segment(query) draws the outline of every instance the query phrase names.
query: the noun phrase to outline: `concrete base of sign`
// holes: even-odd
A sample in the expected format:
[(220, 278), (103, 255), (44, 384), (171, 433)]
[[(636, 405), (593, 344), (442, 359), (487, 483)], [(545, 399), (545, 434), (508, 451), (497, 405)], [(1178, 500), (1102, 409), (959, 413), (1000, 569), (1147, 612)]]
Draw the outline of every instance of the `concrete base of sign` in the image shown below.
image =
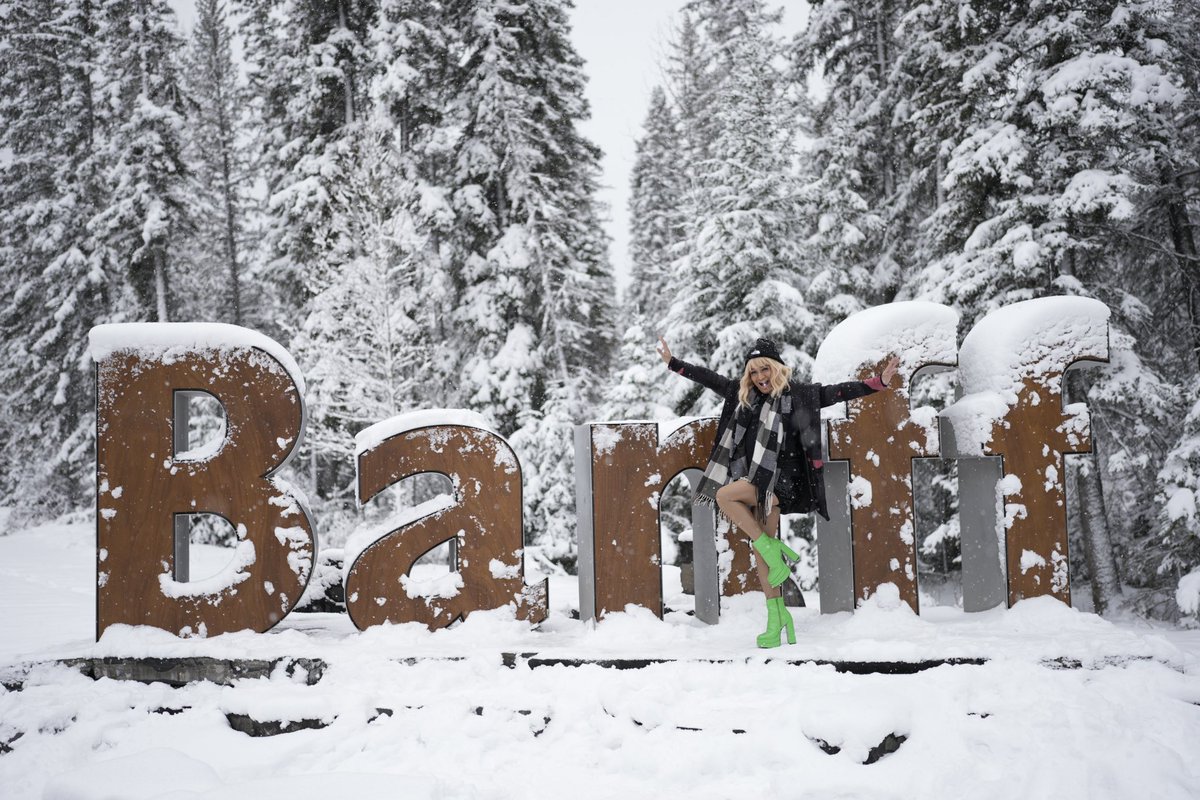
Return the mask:
[[(117, 657), (65, 659), (53, 662), (34, 662), (6, 667), (0, 675), (0, 684), (9, 692), (21, 692), (30, 673), (51, 663), (66, 666), (95, 681), (102, 678), (148, 683), (162, 683), (177, 688), (199, 680), (229, 686), (237, 679), (269, 677), (281, 668), (311, 687), (323, 679), (328, 664), (320, 658), (284, 657), (273, 659), (222, 659), (206, 657), (165, 658)], [(992, 659), (985, 657), (954, 657), (901, 661), (836, 660), (816, 658), (794, 658), (766, 652), (722, 658), (685, 657), (591, 657), (529, 652), (496, 652), (496, 662), (509, 669), (535, 669), (545, 667), (574, 667), (589, 666), (620, 670), (639, 669), (661, 664), (684, 663), (738, 665), (768, 663), (801, 666), (831, 667), (838, 673), (860, 675), (908, 675), (943, 666), (967, 667), (984, 665)], [(1085, 663), (1070, 657), (1045, 657), (1037, 663), (1047, 669), (1098, 669), (1159, 660), (1145, 655), (1112, 655)], [(411, 666), (433, 662), (460, 662), (464, 657), (440, 656), (409, 656), (390, 659), (393, 663)], [(1178, 667), (1165, 661), (1159, 661), (1167, 666)]]
[[(143, 683), (163, 683), (173, 687), (180, 687), (196, 681), (204, 681), (222, 685), (232, 685), (235, 680), (261, 678), (268, 678), (282, 670), (286, 674), (295, 678), (301, 678), (306, 685), (315, 685), (323, 676), (327, 665), (321, 658), (283, 657), (272, 659), (224, 659), (200, 656), (171, 658), (106, 656), (93, 658), (70, 658), (53, 662), (72, 669), (94, 680), (104, 679), (133, 681)], [(10, 691), (20, 691), (23, 687), (26, 676), (39, 662), (7, 667), (0, 676), (0, 685)]]

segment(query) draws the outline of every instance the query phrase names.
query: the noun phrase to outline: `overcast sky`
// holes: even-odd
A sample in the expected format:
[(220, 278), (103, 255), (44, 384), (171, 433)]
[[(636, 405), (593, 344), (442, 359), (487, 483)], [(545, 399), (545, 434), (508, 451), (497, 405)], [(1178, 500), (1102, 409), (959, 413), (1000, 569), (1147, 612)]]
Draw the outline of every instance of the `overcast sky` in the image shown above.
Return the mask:
[[(584, 60), (589, 82), (586, 92), (593, 117), (582, 126), (585, 134), (603, 150), (601, 199), (610, 208), (606, 227), (611, 238), (611, 257), (621, 288), (628, 280), (629, 179), (635, 156), (635, 146), (653, 87), (661, 82), (663, 57), (675, 22), (675, 15), (687, 0), (577, 0), (572, 16), (572, 35), (577, 50)], [(784, 28), (788, 34), (799, 29), (807, 15), (808, 4), (799, 0), (787, 0)], [(179, 16), (184, 33), (190, 33), (194, 16), (194, 0), (169, 0)]]
[(611, 238), (610, 253), (620, 287), (626, 286), (630, 267), (628, 254), (630, 177), (635, 157), (635, 141), (639, 137), (653, 86), (661, 84), (666, 43), (671, 39), (676, 13), (687, 0), (577, 0), (572, 21), (572, 34), (577, 50), (584, 60), (588, 78), (587, 95), (593, 117), (583, 125), (583, 132), (603, 150), (601, 199), (609, 206), (608, 232)]
[[(653, 87), (660, 84), (667, 43), (671, 40), (676, 14), (687, 0), (576, 0), (572, 33), (577, 50), (586, 62), (585, 69), (589, 79), (587, 94), (593, 116), (583, 127), (585, 134), (603, 150), (603, 190), (601, 198), (611, 208), (607, 228), (611, 238), (611, 256), (620, 287), (628, 280), (629, 182), (635, 156), (635, 141), (639, 137)], [(807, 17), (808, 3), (799, 0), (785, 2), (784, 30), (789, 34), (800, 29)]]

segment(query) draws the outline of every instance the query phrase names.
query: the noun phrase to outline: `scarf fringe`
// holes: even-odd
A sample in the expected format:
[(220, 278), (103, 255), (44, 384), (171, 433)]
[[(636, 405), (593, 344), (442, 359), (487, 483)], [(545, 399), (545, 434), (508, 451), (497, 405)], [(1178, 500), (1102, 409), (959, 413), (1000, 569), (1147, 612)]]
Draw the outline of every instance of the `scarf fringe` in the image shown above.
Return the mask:
[(727, 516), (714, 499), (696, 493), (693, 497), (693, 504), (700, 504), (712, 509), (714, 513), (714, 531), (721, 535), (723, 524), (726, 531), (736, 529), (736, 524), (731, 518)]
[[(715, 528), (719, 530), (723, 521), (729, 529), (737, 529), (736, 523), (728, 516), (724, 512), (716, 502), (715, 499), (695, 493), (692, 500), (693, 505), (700, 504), (712, 509), (715, 515), (714, 520)], [(765, 518), (758, 520), (765, 530), (766, 522)], [(755, 508), (755, 515), (757, 520), (757, 508)]]

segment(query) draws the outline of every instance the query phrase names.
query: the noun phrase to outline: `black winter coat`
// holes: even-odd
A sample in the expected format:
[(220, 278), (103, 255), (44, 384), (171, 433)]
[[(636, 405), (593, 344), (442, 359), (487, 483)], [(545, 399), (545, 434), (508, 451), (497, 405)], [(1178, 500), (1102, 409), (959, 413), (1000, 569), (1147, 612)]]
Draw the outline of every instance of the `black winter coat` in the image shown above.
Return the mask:
[[(820, 408), (876, 393), (877, 389), (865, 382), (857, 381), (828, 385), (792, 381), (786, 391), (793, 395), (792, 412), (785, 420), (785, 435), (779, 458), (780, 473), (777, 479), (776, 493), (780, 500), (782, 513), (808, 513), (816, 510), (825, 520), (829, 519), (823, 476), (823, 460), (820, 420)], [(673, 371), (721, 395), (724, 400), (713, 449), (714, 453), (725, 430), (733, 421), (739, 402), (740, 381), (724, 377), (706, 368), (672, 357), (668, 366)]]

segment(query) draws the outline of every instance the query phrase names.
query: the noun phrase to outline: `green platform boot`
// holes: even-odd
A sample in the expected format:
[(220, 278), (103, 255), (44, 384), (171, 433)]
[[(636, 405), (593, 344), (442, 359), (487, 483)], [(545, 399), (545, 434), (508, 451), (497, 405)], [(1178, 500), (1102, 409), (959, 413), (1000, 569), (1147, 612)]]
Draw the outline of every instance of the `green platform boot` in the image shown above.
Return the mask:
[(793, 619), (786, 607), (783, 597), (766, 599), (768, 614), (767, 630), (757, 637), (758, 648), (774, 648), (781, 646), (781, 631), (786, 626), (788, 643), (795, 644), (796, 640)]
[(799, 554), (778, 539), (764, 533), (752, 541), (753, 548), (758, 552), (769, 569), (768, 582), (773, 589), (781, 585), (790, 577), (790, 571), (783, 559), (784, 554), (793, 561), (799, 561)]

